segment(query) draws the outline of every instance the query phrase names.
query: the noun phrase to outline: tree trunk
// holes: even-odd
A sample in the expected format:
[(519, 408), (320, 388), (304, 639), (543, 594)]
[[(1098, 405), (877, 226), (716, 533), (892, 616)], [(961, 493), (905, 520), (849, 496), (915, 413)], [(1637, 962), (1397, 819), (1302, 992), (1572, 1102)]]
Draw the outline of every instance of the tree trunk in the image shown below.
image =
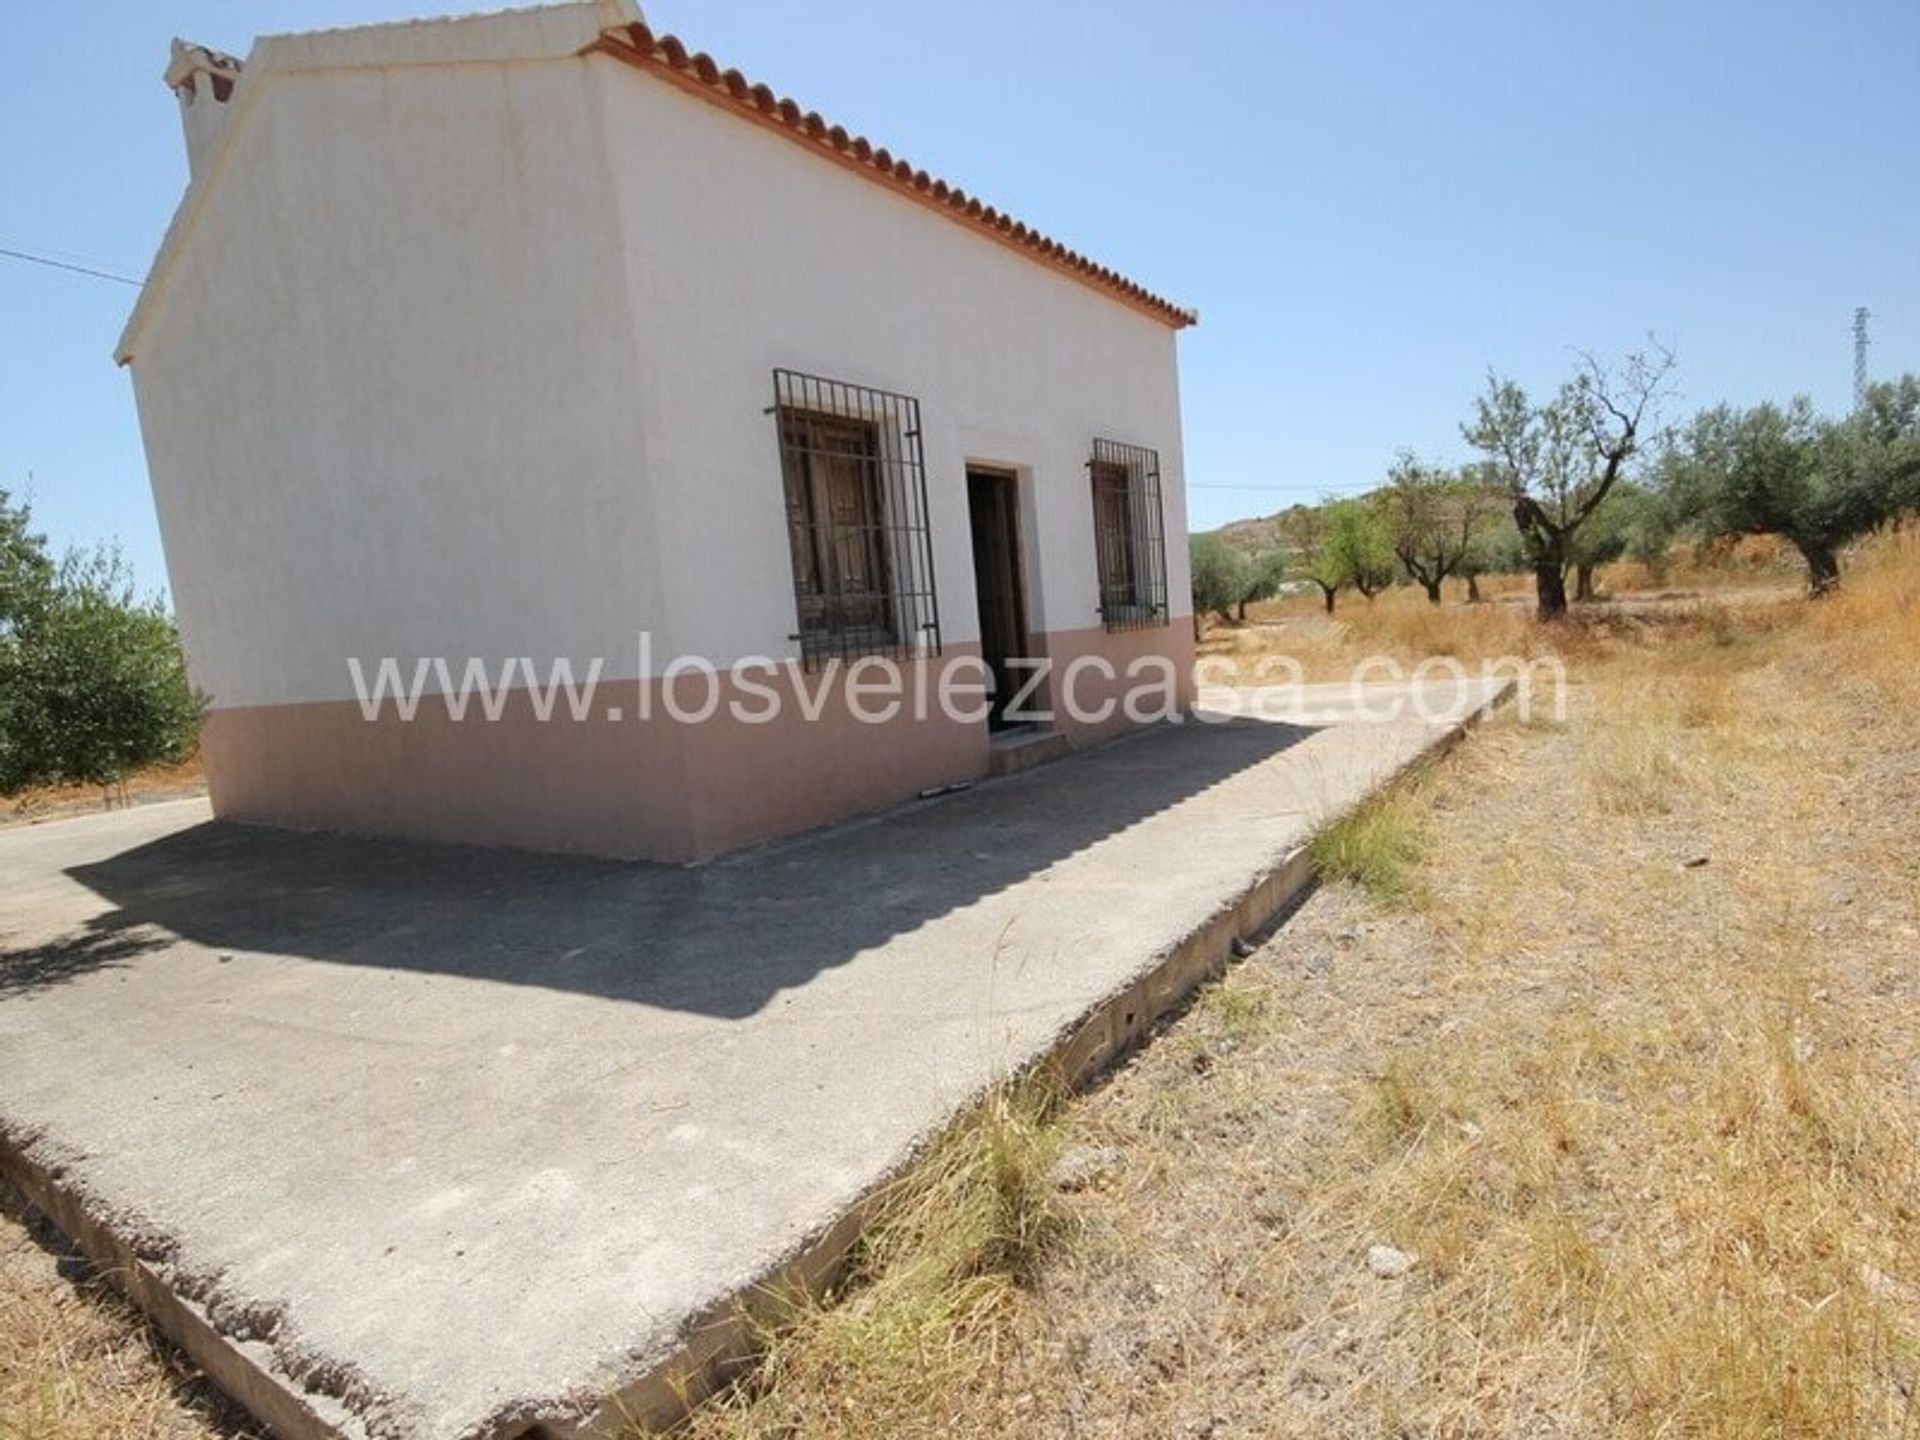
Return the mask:
[(1196, 607), (1192, 615), (1192, 623), (1195, 642), (1199, 644), (1203, 639), (1203, 612)]
[(1482, 598), (1477, 581), (1477, 574), (1470, 574), (1466, 577), (1467, 585), (1467, 600), (1469, 604), (1477, 604), (1482, 602)]
[(1442, 583), (1440, 579), (1436, 579), (1429, 581), (1422, 580), (1422, 583), (1430, 603), (1436, 606), (1442, 604)]
[(1576, 566), (1576, 586), (1574, 599), (1583, 603), (1594, 600), (1594, 579), (1595, 567), (1589, 563)]
[(1237, 613), (1237, 622), (1242, 623), (1246, 622), (1247, 599), (1243, 598), (1238, 602)]
[(1808, 566), (1809, 574), (1809, 594), (1816, 599), (1825, 596), (1838, 587), (1840, 579), (1839, 563), (1832, 549), (1828, 546), (1796, 539), (1794, 543)]
[(1558, 555), (1536, 561), (1534, 567), (1536, 583), (1538, 619), (1550, 621), (1563, 618), (1568, 606), (1564, 571)]
[(1322, 586), (1323, 592), (1325, 613), (1329, 615), (1333, 614), (1335, 610), (1336, 588), (1332, 587)]

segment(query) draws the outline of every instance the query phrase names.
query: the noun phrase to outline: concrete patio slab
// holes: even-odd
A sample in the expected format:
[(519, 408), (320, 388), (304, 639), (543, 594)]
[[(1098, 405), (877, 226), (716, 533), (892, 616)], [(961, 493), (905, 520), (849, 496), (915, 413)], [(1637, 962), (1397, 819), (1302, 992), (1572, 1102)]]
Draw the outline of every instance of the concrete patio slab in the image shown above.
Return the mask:
[(1496, 697), (1477, 682), (1390, 721), (1311, 701), (1300, 713), (1341, 717), (1315, 727), (1264, 717), (1170, 726), (962, 793), (693, 870), (284, 832), (212, 823), (203, 802), (174, 803), (0, 833), (0, 1164), (255, 1414), (282, 1434), (467, 1440), (605, 1433), (619, 1410), (670, 1406), (670, 1380), (738, 1339), (726, 1322), (737, 1296), (784, 1269), (815, 1279), (849, 1238), (861, 1201), (994, 1080), (1050, 1054), (1081, 1075), (1105, 1062), (1305, 885), (1301, 845), (1313, 827), (1449, 736)]

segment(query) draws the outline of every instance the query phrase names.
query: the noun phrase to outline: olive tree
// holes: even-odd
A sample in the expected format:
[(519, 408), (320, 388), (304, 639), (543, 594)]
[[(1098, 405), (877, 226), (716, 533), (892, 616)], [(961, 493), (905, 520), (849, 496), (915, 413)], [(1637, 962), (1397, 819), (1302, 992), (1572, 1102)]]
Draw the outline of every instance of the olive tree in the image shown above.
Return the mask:
[(1285, 579), (1287, 567), (1284, 548), (1277, 546), (1271, 546), (1246, 555), (1246, 577), (1237, 606), (1238, 619), (1245, 621), (1247, 604), (1272, 598), (1278, 594)]
[(1232, 620), (1249, 582), (1251, 566), (1244, 553), (1217, 534), (1197, 534), (1190, 539), (1190, 567), (1196, 638), (1203, 614), (1211, 610), (1225, 620)]
[(1211, 610), (1224, 621), (1245, 620), (1247, 604), (1277, 595), (1285, 572), (1285, 553), (1275, 546), (1252, 553), (1234, 545), (1218, 534), (1199, 534), (1190, 540), (1191, 578), (1197, 639), (1199, 632), (1199, 617)]
[(1621, 482), (1570, 540), (1568, 559), (1574, 579), (1574, 601), (1589, 601), (1595, 598), (1594, 578), (1598, 568), (1629, 555), (1657, 570), (1663, 567), (1674, 529), (1670, 508), (1657, 490), (1631, 482)]
[(1783, 407), (1767, 402), (1743, 410), (1722, 404), (1699, 412), (1667, 448), (1660, 467), (1661, 487), (1677, 513), (1710, 537), (1756, 534), (1779, 535), (1795, 547), (1807, 566), (1809, 593), (1824, 596), (1840, 583), (1840, 548), (1920, 502), (1920, 382), (1910, 377), (1873, 387), (1861, 412), (1840, 422), (1822, 419), (1804, 396)]
[(1558, 619), (1567, 609), (1566, 577), (1576, 537), (1627, 473), (1650, 437), (1674, 362), (1671, 352), (1657, 346), (1652, 353), (1632, 353), (1620, 366), (1608, 369), (1590, 355), (1549, 401), (1537, 404), (1513, 381), (1491, 373), (1472, 422), (1462, 427), (1466, 439), (1490, 459), (1510, 505), (1535, 581), (1540, 618)]
[(1871, 384), (1862, 407), (1851, 419), (1852, 437), (1860, 462), (1870, 480), (1884, 487), (1890, 509), (1895, 515), (1920, 509), (1920, 376), (1906, 374), (1893, 381)]
[(1510, 524), (1490, 523), (1479, 529), (1455, 571), (1466, 582), (1468, 603), (1481, 603), (1483, 599), (1478, 583), (1481, 577), (1492, 574), (1504, 575), (1529, 571), (1530, 567), (1518, 533)]
[(1377, 506), (1361, 499), (1341, 499), (1326, 505), (1325, 569), (1342, 577), (1344, 583), (1359, 591), (1368, 601), (1393, 584), (1396, 572), (1396, 559), (1386, 524)]
[(1344, 588), (1358, 589), (1368, 600), (1394, 582), (1396, 561), (1384, 522), (1376, 506), (1358, 498), (1328, 499), (1316, 508), (1297, 504), (1281, 516), (1281, 529), (1293, 550), (1293, 568), (1320, 589), (1327, 614), (1334, 612), (1337, 593)]
[(1391, 549), (1410, 578), (1420, 584), (1432, 604), (1441, 603), (1443, 582), (1467, 561), (1483, 528), (1497, 508), (1497, 495), (1474, 469), (1456, 472), (1425, 464), (1404, 451), (1391, 470), (1388, 483), (1373, 497)]
[(1325, 507), (1294, 505), (1280, 516), (1281, 530), (1293, 552), (1294, 567), (1320, 590), (1326, 614), (1334, 613), (1337, 592), (1349, 583), (1335, 555), (1326, 547), (1327, 527)]

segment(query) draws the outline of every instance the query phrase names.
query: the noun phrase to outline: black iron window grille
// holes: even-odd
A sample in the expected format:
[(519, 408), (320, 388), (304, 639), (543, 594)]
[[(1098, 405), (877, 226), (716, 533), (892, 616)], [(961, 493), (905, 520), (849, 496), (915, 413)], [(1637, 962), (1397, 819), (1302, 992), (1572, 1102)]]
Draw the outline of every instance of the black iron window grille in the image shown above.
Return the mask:
[(1115, 631), (1169, 625), (1164, 524), (1158, 454), (1153, 450), (1096, 437), (1090, 467), (1101, 618), (1107, 630)]
[(830, 661), (876, 655), (900, 659), (941, 651), (918, 400), (907, 396), (785, 370), (774, 371), (775, 402), (795, 597), (803, 667), (816, 671)]

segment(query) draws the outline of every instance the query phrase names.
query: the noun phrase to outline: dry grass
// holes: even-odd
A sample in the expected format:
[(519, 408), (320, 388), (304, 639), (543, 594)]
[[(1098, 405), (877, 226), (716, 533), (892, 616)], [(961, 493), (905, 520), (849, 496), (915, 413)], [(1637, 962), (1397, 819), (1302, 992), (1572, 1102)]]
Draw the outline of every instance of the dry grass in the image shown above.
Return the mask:
[[(1833, 602), (1684, 606), (1669, 612), (1588, 617), (1543, 640), (1492, 607), (1447, 610), (1463, 657), (1540, 642), (1566, 657), (1576, 689), (1566, 725), (1496, 720), (1429, 775), (1319, 837), (1335, 883), (1101, 1090), (1064, 1111), (1061, 1144), (1112, 1147), (1121, 1159), (1111, 1184), (1058, 1198), (1067, 1229), (1030, 1276), (978, 1294), (946, 1284), (956, 1308), (940, 1311), (916, 1285), (900, 1313), (936, 1319), (866, 1374), (839, 1331), (887, 1324), (886, 1266), (841, 1310), (808, 1311), (774, 1337), (775, 1357), (835, 1355), (834, 1365), (783, 1363), (694, 1427), (695, 1435), (1895, 1436), (1920, 1432), (1920, 1132), (1913, 1095), (1920, 1078), (1920, 864), (1912, 840), (1920, 783), (1920, 548), (1892, 541), (1861, 562)], [(1416, 645), (1442, 620), (1381, 600), (1374, 619), (1322, 640), (1330, 663), (1365, 644)], [(1407, 1275), (1383, 1280), (1366, 1263), (1375, 1244), (1416, 1257)]]
[(20, 1199), (0, 1181), (0, 1437), (9, 1440), (244, 1440), (249, 1434), (231, 1408), (176, 1353), (154, 1338), (128, 1306), (84, 1267), (48, 1228), (28, 1223)]
[(1507, 657), (1530, 659), (1562, 655), (1583, 644), (1584, 626), (1576, 624), (1552, 634), (1533, 623), (1529, 604), (1503, 603), (1430, 605), (1419, 590), (1403, 586), (1368, 601), (1344, 597), (1333, 617), (1325, 615), (1318, 602), (1299, 597), (1252, 607), (1248, 624), (1237, 627), (1213, 623), (1198, 647), (1211, 684), (1280, 683), (1294, 678), (1312, 681), (1348, 678), (1362, 659), (1381, 655), (1409, 667), (1429, 657), (1444, 657), (1470, 665)]
[(1671, 549), (1667, 563), (1657, 570), (1639, 561), (1621, 561), (1605, 567), (1598, 580), (1602, 593), (1706, 592), (1723, 594), (1752, 587), (1804, 586), (1804, 564), (1789, 544), (1775, 536), (1749, 536), (1714, 541), (1698, 545), (1682, 544)]
[[(1280, 607), (1285, 626), (1217, 632), (1205, 648), (1253, 663), (1283, 645), (1334, 675), (1361, 653), (1556, 654), (1575, 682), (1564, 725), (1495, 719), (1407, 790), (1322, 835), (1328, 868), (1354, 879), (1326, 885), (1276, 936), (1090, 1096), (1005, 1091), (901, 1183), (838, 1296), (788, 1302), (764, 1327), (767, 1361), (690, 1426), (703, 1437), (1222, 1436), (1909, 1436), (1920, 1432), (1920, 846), (1920, 542), (1896, 536), (1857, 561), (1840, 596), (1817, 604), (1751, 599), (1593, 612), (1543, 634), (1517, 605), (1431, 608), (1397, 595), (1328, 627), (1303, 606)], [(56, 1437), (225, 1435), (195, 1410), (195, 1392), (110, 1297), (54, 1279), (52, 1257), (4, 1220), (12, 1250), (0, 1276), (0, 1434)], [(1092, 1184), (1055, 1184), (1061, 1149), (1105, 1156)], [(1414, 1257), (1407, 1274), (1383, 1279), (1367, 1263), (1376, 1244)]]
[(1463, 585), (1447, 581), (1445, 603), (1434, 607), (1417, 587), (1399, 586), (1369, 601), (1343, 592), (1331, 617), (1315, 595), (1251, 605), (1245, 624), (1227, 625), (1212, 618), (1198, 648), (1210, 684), (1249, 684), (1348, 679), (1362, 661), (1379, 656), (1410, 668), (1435, 656), (1473, 667), (1498, 659), (1555, 660), (1570, 665), (1640, 648), (1648, 627), (1657, 627), (1662, 640), (1709, 632), (1742, 639), (1798, 613), (1803, 577), (1778, 558), (1772, 542), (1748, 541), (1736, 554), (1744, 559), (1732, 568), (1712, 568), (1678, 557), (1661, 584), (1638, 564), (1625, 562), (1602, 571), (1603, 603), (1576, 606), (1563, 624), (1545, 628), (1534, 622), (1531, 577), (1494, 575), (1480, 582), (1484, 603), (1466, 604)]
[(838, 1294), (777, 1296), (757, 1335), (765, 1358), (741, 1383), (704, 1407), (686, 1433), (706, 1438), (805, 1432), (822, 1418), (815, 1409), (824, 1403), (833, 1422), (892, 1436), (934, 1434), (950, 1400), (992, 1369), (1017, 1294), (1061, 1238), (1064, 1224), (1052, 1172), (1059, 1153), (1059, 1132), (1051, 1121), (1063, 1096), (1057, 1083), (1042, 1075), (998, 1088), (974, 1113), (956, 1125), (883, 1201), (878, 1219), (860, 1241)]

